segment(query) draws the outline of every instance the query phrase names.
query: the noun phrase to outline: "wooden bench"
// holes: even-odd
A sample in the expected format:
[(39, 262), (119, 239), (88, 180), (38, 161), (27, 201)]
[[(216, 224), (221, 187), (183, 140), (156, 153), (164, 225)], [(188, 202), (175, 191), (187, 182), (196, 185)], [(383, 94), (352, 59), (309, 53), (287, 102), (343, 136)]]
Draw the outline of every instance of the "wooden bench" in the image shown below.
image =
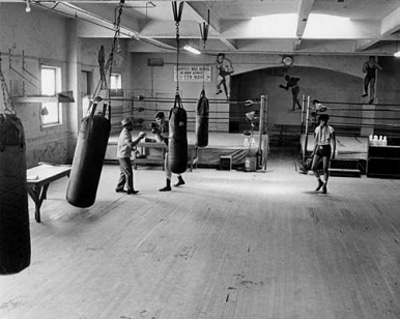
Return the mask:
[(35, 204), (35, 218), (38, 223), (41, 223), (40, 210), (41, 206), (43, 202), (47, 197), (47, 193), (50, 183), (61, 178), (65, 176), (69, 176), (71, 169), (70, 165), (54, 165), (44, 164), (39, 163), (39, 165), (35, 167), (31, 168), (27, 170), (27, 186), (28, 192)]

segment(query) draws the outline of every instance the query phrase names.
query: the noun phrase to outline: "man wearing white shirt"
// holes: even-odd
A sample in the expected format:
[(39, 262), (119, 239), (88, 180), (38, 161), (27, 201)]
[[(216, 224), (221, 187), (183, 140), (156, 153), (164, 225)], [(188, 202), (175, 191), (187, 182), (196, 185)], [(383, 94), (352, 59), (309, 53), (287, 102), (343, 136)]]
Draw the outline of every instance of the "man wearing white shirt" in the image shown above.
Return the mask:
[(120, 134), (118, 139), (117, 150), (117, 157), (119, 162), (120, 172), (120, 176), (116, 188), (116, 192), (125, 192), (124, 188), (125, 184), (127, 185), (126, 194), (137, 194), (139, 191), (134, 189), (133, 180), (133, 172), (131, 162), (131, 153), (134, 148), (146, 135), (144, 132), (141, 132), (138, 137), (133, 141), (131, 132), (133, 129), (133, 124), (131, 119), (128, 118), (121, 121), (123, 127)]

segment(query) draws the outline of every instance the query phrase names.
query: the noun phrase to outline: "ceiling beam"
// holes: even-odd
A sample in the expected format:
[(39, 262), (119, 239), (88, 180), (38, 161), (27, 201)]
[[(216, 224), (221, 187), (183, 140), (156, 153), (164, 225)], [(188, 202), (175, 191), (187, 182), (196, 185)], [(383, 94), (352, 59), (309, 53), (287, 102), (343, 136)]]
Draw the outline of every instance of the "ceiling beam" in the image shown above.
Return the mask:
[[(380, 33), (379, 37), (372, 39), (364, 40), (360, 40), (356, 41), (355, 51), (358, 52), (364, 51), (370, 48), (385, 38), (390, 38), (390, 35), (399, 31), (400, 29), (400, 7), (399, 7), (381, 20), (380, 25)], [(397, 38), (394, 40), (398, 40)]]
[[(79, 35), (83, 37), (109, 37), (114, 34), (109, 32), (115, 30), (114, 20), (115, 18), (114, 13), (98, 7), (94, 8), (92, 6), (89, 8), (79, 6), (63, 1), (64, 3), (60, 3), (56, 5), (52, 2), (41, 1), (39, 4), (36, 0), (34, 4), (35, 4), (52, 12), (79, 20), (83, 22), (82, 26), (78, 32)], [(176, 48), (166, 43), (150, 37), (144, 36), (139, 36), (139, 23), (130, 17), (128, 18), (121, 17), (120, 34), (121, 37), (133, 38), (137, 40), (140, 39), (157, 47), (169, 50), (176, 50)], [(86, 1), (78, 1), (81, 3), (89, 3)], [(88, 24), (92, 24), (91, 28)]]
[(293, 50), (295, 51), (300, 49), (301, 43), (305, 29), (306, 29), (307, 24), (314, 2), (314, 0), (301, 0), (299, 4), (298, 11), (298, 18), (297, 22), (296, 35), (297, 39), (294, 43), (293, 46)]
[(381, 25), (380, 30), (381, 36), (386, 36), (384, 35), (392, 34), (400, 30), (400, 7), (398, 7), (398, 8), (381, 20)]
[[(105, 32), (104, 30), (107, 30), (106, 34), (111, 30), (115, 30), (114, 17), (115, 19), (114, 11), (99, 10), (99, 9), (89, 11), (88, 9), (80, 7), (70, 3), (59, 2), (55, 3), (46, 2), (42, 3), (42, 2), (39, 3), (35, 2), (33, 4), (41, 8), (57, 14), (88, 23), (90, 23), (95, 27), (91, 29), (97, 29), (99, 37), (103, 37)], [(121, 36), (126, 37), (130, 37), (137, 38), (138, 34), (137, 28), (137, 24), (134, 22), (128, 26), (120, 24)], [(83, 34), (85, 33), (83, 29)]]
[(313, 6), (314, 0), (301, 0), (299, 4), (298, 13), (298, 19), (297, 23), (296, 36), (301, 39), (303, 36), (309, 17), (310, 14)]
[(296, 39), (293, 42), (293, 51), (297, 51), (300, 50), (302, 41), (302, 39), (300, 38)]
[(367, 50), (376, 44), (380, 42), (380, 39), (370, 39), (368, 40), (358, 40), (356, 41), (355, 52), (361, 52)]

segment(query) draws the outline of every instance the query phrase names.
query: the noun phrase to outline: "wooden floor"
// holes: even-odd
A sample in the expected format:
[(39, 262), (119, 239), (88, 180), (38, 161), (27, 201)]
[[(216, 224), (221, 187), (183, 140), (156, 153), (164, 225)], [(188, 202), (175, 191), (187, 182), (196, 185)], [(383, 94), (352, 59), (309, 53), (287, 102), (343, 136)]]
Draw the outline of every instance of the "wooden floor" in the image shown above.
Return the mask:
[(198, 169), (184, 175), (187, 184), (168, 193), (157, 192), (164, 183), (164, 172), (159, 169), (140, 168), (134, 173), (139, 195), (116, 194), (114, 190), (118, 175), (118, 166), (104, 166), (96, 203), (89, 209), (80, 209), (69, 205), (65, 200), (67, 177), (51, 185), (42, 209), (42, 224), (36, 223), (33, 218), (33, 205), (30, 201), (32, 256), (31, 266), (17, 275), (0, 276), (0, 319), (7, 319), (290, 319), (317, 319), (400, 318), (400, 180), (341, 177), (331, 177), (327, 195), (314, 193), (316, 182), (313, 176), (296, 173), (296, 156), (282, 150), (272, 150), (266, 172), (219, 171), (214, 169)]

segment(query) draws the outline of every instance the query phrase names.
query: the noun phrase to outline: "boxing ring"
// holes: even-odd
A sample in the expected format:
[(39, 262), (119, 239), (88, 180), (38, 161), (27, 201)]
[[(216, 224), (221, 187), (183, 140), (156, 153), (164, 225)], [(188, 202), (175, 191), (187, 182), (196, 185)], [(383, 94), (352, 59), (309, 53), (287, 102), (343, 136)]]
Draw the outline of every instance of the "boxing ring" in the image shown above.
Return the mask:
[[(244, 167), (247, 157), (256, 157), (259, 169), (266, 169), (267, 156), (268, 152), (267, 117), (267, 104), (265, 95), (252, 100), (236, 101), (221, 99), (209, 99), (209, 132), (208, 145), (204, 147), (197, 147), (195, 130), (196, 120), (196, 107), (198, 99), (192, 98), (183, 98), (182, 101), (187, 112), (187, 133), (189, 152), (189, 162), (195, 162), (197, 167), (221, 168), (221, 158), (229, 158), (232, 168)], [(120, 122), (121, 118), (129, 117), (133, 118), (134, 125), (133, 138), (141, 131), (147, 132), (147, 138), (151, 139), (153, 135), (150, 131), (150, 125), (154, 120), (154, 114), (162, 110), (167, 117), (170, 108), (173, 103), (173, 99), (166, 97), (154, 97), (134, 96), (130, 98), (116, 97), (113, 103), (120, 101), (120, 105), (113, 111), (112, 128), (105, 157), (105, 163), (116, 162), (116, 149), (119, 133), (121, 129)], [(249, 120), (249, 130), (245, 133), (229, 133), (229, 121), (233, 119), (245, 118), (250, 113), (254, 113), (255, 126), (253, 130)], [(162, 163), (160, 151), (153, 150), (144, 155), (154, 158), (154, 162), (158, 164)], [(229, 104), (240, 104), (244, 106), (243, 111), (232, 114), (229, 110)], [(252, 136), (248, 135), (253, 131)]]
[[(325, 113), (330, 115), (329, 124), (335, 129), (337, 146), (335, 158), (332, 162), (331, 170), (338, 175), (354, 175), (365, 174), (369, 176), (377, 176), (396, 177), (400, 173), (394, 163), (399, 157), (395, 151), (400, 143), (400, 105), (390, 104), (369, 104), (346, 102), (320, 101), (313, 100), (308, 96), (305, 111), (305, 115), (302, 119), (302, 132), (300, 142), (303, 170), (308, 171), (311, 161), (311, 154), (314, 148), (314, 132), (319, 114)], [(393, 168), (386, 172), (383, 166), (388, 165)], [(371, 143), (371, 136), (379, 140), (375, 143)], [(372, 161), (379, 159), (379, 166)], [(384, 137), (387, 142), (383, 143)], [(391, 156), (391, 152), (396, 153)], [(381, 175), (380, 171), (385, 171)]]
[[(340, 135), (336, 137), (337, 146), (335, 158), (337, 161), (342, 160), (367, 160), (368, 146), (368, 138), (359, 136), (344, 136)], [(303, 148), (306, 144), (307, 148), (306, 153), (310, 155), (314, 148), (314, 136), (310, 135), (306, 136), (304, 133), (301, 137), (301, 144)], [(306, 143), (305, 141), (306, 137), (308, 139)]]

